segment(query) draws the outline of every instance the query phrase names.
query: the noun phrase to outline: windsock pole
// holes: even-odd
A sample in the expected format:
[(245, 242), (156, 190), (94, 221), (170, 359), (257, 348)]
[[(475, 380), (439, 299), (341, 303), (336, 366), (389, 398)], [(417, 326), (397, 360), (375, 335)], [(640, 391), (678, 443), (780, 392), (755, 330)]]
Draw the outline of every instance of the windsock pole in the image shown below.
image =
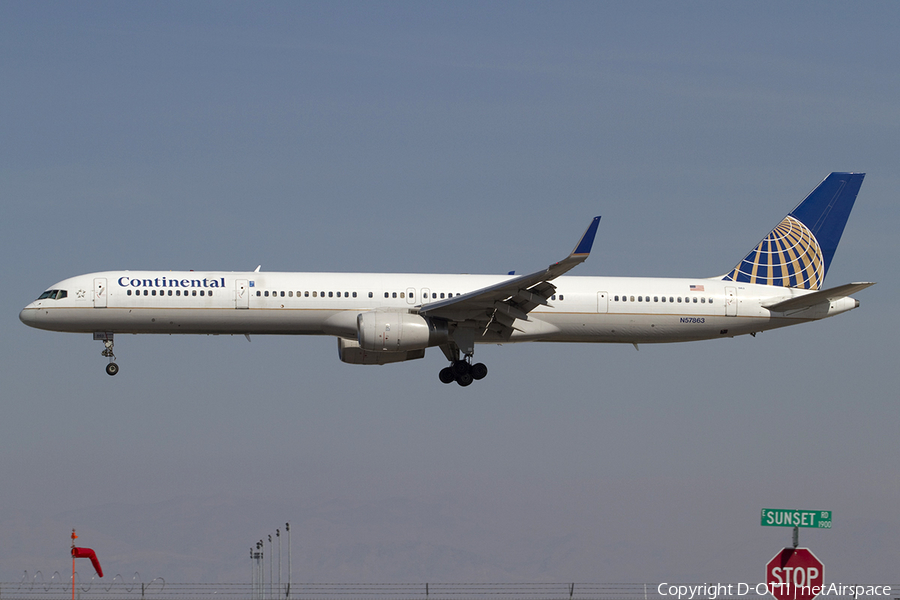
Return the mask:
[(75, 545), (74, 541), (78, 537), (75, 532), (75, 530), (73, 527), (71, 537), (72, 541), (71, 545), (72, 565), (72, 577), (71, 581), (72, 595), (72, 600), (75, 600), (75, 588), (74, 584), (75, 570)]

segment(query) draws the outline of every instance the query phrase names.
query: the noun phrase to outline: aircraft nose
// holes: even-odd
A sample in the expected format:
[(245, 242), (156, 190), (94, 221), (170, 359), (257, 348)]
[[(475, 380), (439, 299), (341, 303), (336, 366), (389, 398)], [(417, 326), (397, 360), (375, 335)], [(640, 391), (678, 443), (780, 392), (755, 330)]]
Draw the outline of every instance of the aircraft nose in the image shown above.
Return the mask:
[(36, 322), (36, 309), (26, 307), (26, 308), (21, 311), (19, 317), (22, 322), (27, 325), (34, 327)]

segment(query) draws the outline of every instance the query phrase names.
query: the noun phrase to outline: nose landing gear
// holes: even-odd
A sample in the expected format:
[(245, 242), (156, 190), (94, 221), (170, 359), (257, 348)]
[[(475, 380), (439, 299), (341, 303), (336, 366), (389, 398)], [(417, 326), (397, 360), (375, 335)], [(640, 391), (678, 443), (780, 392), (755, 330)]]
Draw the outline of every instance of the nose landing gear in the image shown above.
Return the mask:
[(94, 332), (94, 340), (102, 341), (104, 344), (104, 350), (100, 353), (104, 357), (109, 358), (109, 362), (105, 369), (108, 375), (113, 376), (119, 372), (119, 367), (115, 361), (115, 356), (113, 351), (114, 341), (113, 333), (103, 332)]

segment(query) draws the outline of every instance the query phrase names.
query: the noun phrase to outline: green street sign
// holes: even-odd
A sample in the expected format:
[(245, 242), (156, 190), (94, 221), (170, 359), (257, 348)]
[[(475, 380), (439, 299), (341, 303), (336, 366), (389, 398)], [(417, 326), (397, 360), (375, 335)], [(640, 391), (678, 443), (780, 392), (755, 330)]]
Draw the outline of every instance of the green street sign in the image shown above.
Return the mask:
[(832, 525), (832, 511), (826, 511), (803, 510), (787, 509), (774, 509), (766, 508), (761, 510), (761, 526), (800, 527), (830, 529)]

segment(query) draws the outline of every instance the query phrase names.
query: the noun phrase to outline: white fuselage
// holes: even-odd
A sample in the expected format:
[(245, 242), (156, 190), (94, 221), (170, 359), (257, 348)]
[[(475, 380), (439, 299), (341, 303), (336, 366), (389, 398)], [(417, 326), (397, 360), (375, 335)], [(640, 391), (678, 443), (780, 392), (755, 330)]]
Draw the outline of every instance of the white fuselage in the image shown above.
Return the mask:
[[(39, 299), (22, 309), (21, 320), (33, 327), (56, 331), (92, 333), (233, 334), (329, 335), (356, 340), (358, 314), (378, 309), (416, 312), (421, 305), (480, 289), (513, 277), (492, 275), (236, 272), (111, 271), (77, 276), (56, 284), (53, 289), (65, 291), (64, 297)], [(792, 312), (774, 313), (761, 305), (809, 293), (803, 290), (701, 278), (695, 279), (562, 276), (553, 281), (557, 289), (548, 306), (539, 306), (528, 314), (529, 321), (517, 320), (512, 335), (502, 338), (490, 332), (476, 338), (477, 343), (540, 341), (561, 342), (660, 343), (731, 337), (828, 317), (856, 307), (856, 301), (848, 297)]]

